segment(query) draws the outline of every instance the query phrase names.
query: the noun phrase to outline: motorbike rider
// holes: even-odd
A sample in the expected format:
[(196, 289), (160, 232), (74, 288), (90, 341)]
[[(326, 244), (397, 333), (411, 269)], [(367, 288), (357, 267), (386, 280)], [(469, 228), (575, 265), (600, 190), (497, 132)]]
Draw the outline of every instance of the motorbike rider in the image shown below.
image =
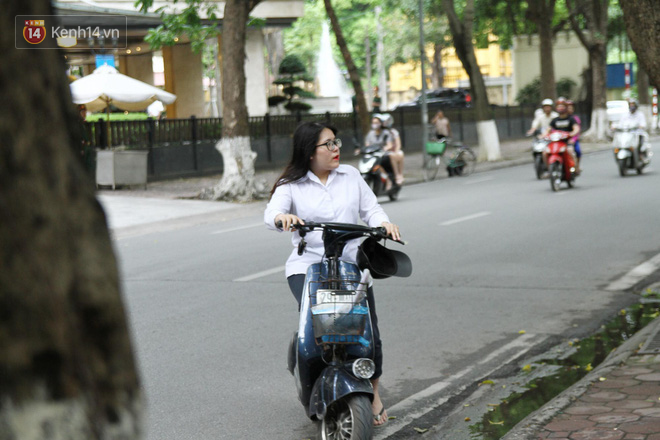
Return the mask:
[[(383, 122), (385, 129), (390, 132), (392, 140), (391, 145), (391, 149), (387, 150), (389, 153), (388, 157), (389, 157), (395, 177), (395, 183), (400, 186), (404, 180), (403, 172), (404, 156), (400, 134), (393, 126), (394, 122), (393, 117), (389, 114), (383, 114)], [(386, 149), (390, 147), (387, 145)]]
[[(561, 97), (556, 100), (555, 110), (559, 115), (551, 121), (543, 136), (547, 136), (554, 130), (564, 131), (569, 133), (569, 138), (567, 144), (567, 151), (572, 156), (573, 160), (576, 164), (576, 174), (579, 174), (579, 168), (577, 168), (577, 162), (574, 149), (574, 142), (573, 138), (580, 132), (580, 125), (568, 112), (565, 98)], [(548, 165), (548, 154), (545, 150), (542, 155), (545, 164)]]
[(622, 127), (637, 128), (639, 131), (639, 143), (637, 147), (640, 159), (645, 163), (649, 163), (646, 154), (646, 149), (641, 148), (648, 143), (648, 135), (646, 131), (647, 125), (645, 117), (643, 113), (638, 111), (638, 103), (636, 99), (632, 98), (628, 100), (629, 109), (629, 113), (621, 117), (621, 119), (615, 124), (612, 125), (615, 127)]
[(553, 100), (547, 98), (542, 101), (541, 106), (542, 111), (537, 113), (535, 111), (535, 117), (530, 128), (527, 132), (527, 135), (532, 135), (537, 129), (541, 133), (545, 132), (550, 124), (551, 121), (559, 115), (556, 112), (552, 110), (553, 104)]
[[(579, 172), (581, 171), (580, 162), (582, 154), (579, 141), (580, 133), (578, 133), (573, 139), (576, 158), (576, 168)], [(577, 123), (581, 126), (581, 118), (575, 114), (575, 106), (573, 100), (566, 100), (567, 109), (568, 113), (575, 119)]]
[[(268, 228), (281, 231), (295, 231), (294, 224), (304, 224), (303, 219), (318, 222), (328, 222), (357, 223), (359, 218), (371, 227), (382, 226), (393, 239), (400, 240), (399, 227), (391, 222), (357, 169), (339, 163), (341, 140), (336, 137), (337, 129), (323, 122), (303, 122), (296, 128), (293, 138), (293, 154), (289, 163), (272, 188), (271, 197), (264, 214), (264, 219)], [(295, 232), (292, 238), (293, 250), (286, 263), (286, 274), (289, 286), (300, 308), (304, 286), (305, 276), (308, 266), (321, 260), (324, 254), (322, 232), (311, 232), (306, 235), (307, 246), (304, 254), (298, 255), (297, 248), (302, 238)], [(388, 417), (378, 391), (379, 378), (382, 373), (382, 349), (372, 287), (368, 287), (367, 294), (374, 336), (376, 372), (371, 380), (374, 391), (372, 406), (375, 427), (384, 424)], [(353, 240), (348, 242), (340, 259), (356, 263), (358, 242)], [(277, 222), (282, 222), (282, 230), (276, 227)]]
[[(384, 122), (385, 118), (384, 115), (376, 114), (372, 117), (371, 129), (367, 134), (365, 138), (365, 147), (378, 146), (388, 152), (394, 150), (394, 140), (391, 131), (386, 128)], [(390, 160), (389, 153), (383, 159), (383, 166), (387, 168), (391, 166), (394, 170), (392, 161)], [(394, 182), (387, 175), (387, 181), (385, 189), (388, 192), (392, 187)]]

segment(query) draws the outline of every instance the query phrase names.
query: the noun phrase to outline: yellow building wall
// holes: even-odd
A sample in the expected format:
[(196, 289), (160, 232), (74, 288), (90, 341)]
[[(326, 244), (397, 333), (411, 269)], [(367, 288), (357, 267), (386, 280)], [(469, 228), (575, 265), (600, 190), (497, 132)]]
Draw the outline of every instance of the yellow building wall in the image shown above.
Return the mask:
[[(511, 52), (507, 50), (501, 50), (497, 43), (492, 43), (488, 48), (475, 50), (477, 59), (483, 76), (496, 77), (511, 77), (513, 71), (512, 66)], [(392, 65), (389, 70), (389, 89), (391, 93), (400, 93), (413, 91), (417, 92), (421, 90), (421, 74), (419, 63), (400, 63)], [(442, 66), (445, 71), (443, 87), (457, 87), (459, 80), (465, 80), (469, 79), (453, 47), (447, 47), (442, 50)], [(427, 65), (427, 88), (431, 87), (430, 79), (431, 67)], [(427, 59), (433, 59), (433, 51), (432, 46), (428, 46), (427, 53)]]

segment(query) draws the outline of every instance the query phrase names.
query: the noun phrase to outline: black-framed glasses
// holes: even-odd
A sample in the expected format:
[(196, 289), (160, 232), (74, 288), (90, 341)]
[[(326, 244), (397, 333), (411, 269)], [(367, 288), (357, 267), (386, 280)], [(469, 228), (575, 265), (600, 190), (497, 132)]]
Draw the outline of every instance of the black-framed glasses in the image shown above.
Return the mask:
[(315, 146), (318, 147), (325, 146), (328, 150), (329, 151), (333, 151), (336, 147), (337, 149), (341, 149), (342, 145), (342, 143), (341, 139), (337, 138), (336, 139), (327, 141), (327, 142), (317, 145)]

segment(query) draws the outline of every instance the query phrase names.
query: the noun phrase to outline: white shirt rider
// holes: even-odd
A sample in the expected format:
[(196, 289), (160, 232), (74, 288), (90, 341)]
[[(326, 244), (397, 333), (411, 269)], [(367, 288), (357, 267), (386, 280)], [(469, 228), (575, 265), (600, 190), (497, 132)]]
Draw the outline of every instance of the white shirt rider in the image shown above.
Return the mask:
[[(348, 165), (339, 165), (336, 170), (331, 170), (325, 186), (312, 171), (308, 171), (307, 175), (300, 180), (277, 187), (265, 211), (264, 220), (268, 228), (280, 231), (274, 224), (275, 217), (279, 214), (294, 214), (304, 220), (318, 222), (336, 222), (358, 224), (358, 215), (368, 225), (372, 227), (380, 226), (382, 222), (389, 222), (389, 218), (377, 201), (376, 197), (356, 168)], [(306, 250), (301, 257), (297, 252), (297, 247), (301, 240), (299, 233), (292, 233), (292, 241), (294, 248), (286, 263), (286, 276), (305, 273), (311, 264), (321, 262), (324, 252), (321, 230), (308, 233), (305, 237), (307, 244)], [(347, 244), (340, 260), (355, 262), (359, 240), (351, 240)]]

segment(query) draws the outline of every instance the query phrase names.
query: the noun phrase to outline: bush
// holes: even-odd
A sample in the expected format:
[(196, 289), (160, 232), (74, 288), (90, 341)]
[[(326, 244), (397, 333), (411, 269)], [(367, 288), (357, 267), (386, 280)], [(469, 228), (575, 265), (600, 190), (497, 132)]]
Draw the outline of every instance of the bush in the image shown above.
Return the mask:
[(304, 83), (314, 80), (307, 73), (304, 65), (300, 59), (294, 55), (287, 55), (282, 61), (280, 65), (279, 72), (280, 77), (273, 81), (274, 84), (283, 86), (283, 95), (272, 96), (268, 98), (268, 105), (272, 107), (277, 106), (286, 101), (284, 108), (291, 112), (302, 111), (308, 111), (313, 107), (295, 98), (315, 98), (314, 94), (294, 84), (300, 82)]
[[(528, 104), (537, 105), (545, 98), (541, 96), (541, 84), (540, 77), (537, 77), (518, 92), (516, 99), (520, 104)], [(556, 88), (557, 96), (562, 96), (567, 98), (571, 98), (572, 91), (576, 84), (572, 79), (564, 77), (556, 81)]]

